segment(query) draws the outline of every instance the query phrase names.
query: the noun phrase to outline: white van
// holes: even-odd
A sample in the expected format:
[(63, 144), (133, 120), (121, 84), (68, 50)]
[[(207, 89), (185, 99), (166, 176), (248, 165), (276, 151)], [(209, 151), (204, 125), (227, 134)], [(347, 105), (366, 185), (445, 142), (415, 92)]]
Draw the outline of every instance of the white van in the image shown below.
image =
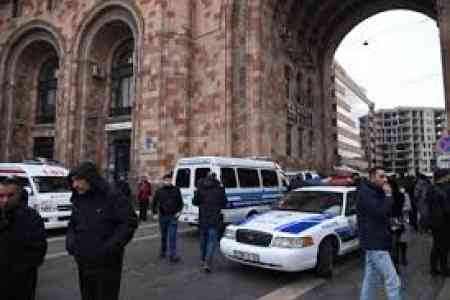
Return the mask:
[(0, 181), (9, 176), (15, 176), (23, 180), (23, 184), (29, 195), (29, 199), (28, 206), (35, 208), (44, 220), (45, 228), (48, 229), (62, 228), (67, 227), (69, 218), (71, 217), (72, 205), (70, 201), (71, 191), (67, 185), (66, 178), (68, 174), (68, 170), (60, 166), (44, 162), (36, 161), (26, 161), (22, 163), (0, 163)]
[(175, 168), (173, 178), (173, 183), (181, 189), (184, 203), (184, 207), (179, 221), (193, 224), (198, 224), (198, 208), (192, 205), (192, 200), (198, 181), (203, 178), (210, 172), (215, 172), (225, 188), (227, 199), (227, 206), (222, 212), (224, 216), (224, 223), (238, 223), (253, 215), (269, 210), (273, 202), (281, 198), (283, 194), (287, 191), (287, 182), (284, 178), (281, 170), (277, 164), (267, 161), (222, 157), (194, 157), (180, 159)]

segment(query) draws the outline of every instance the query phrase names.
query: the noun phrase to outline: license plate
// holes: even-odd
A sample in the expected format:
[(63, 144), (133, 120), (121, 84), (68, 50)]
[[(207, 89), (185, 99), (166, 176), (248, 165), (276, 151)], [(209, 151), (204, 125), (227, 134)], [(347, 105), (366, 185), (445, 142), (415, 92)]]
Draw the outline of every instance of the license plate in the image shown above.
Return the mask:
[(233, 252), (234, 256), (238, 258), (246, 261), (255, 262), (259, 262), (260, 260), (259, 255), (257, 254), (240, 251), (234, 250)]

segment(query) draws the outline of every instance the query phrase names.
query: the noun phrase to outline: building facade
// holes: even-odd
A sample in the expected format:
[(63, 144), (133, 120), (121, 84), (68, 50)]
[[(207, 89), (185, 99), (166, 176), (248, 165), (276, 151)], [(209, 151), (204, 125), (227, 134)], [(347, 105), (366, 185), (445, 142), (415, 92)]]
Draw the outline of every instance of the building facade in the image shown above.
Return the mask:
[(441, 35), (444, 55), (450, 55), (450, 31), (450, 14), (445, 1), (436, 6), (436, 0), (350, 1), (344, 7), (339, 0), (324, 1), (176, 0), (0, 0), (0, 161), (11, 161), (36, 156), (51, 157), (72, 166), (83, 160), (93, 160), (113, 178), (127, 173), (132, 178), (145, 173), (155, 177), (170, 170), (178, 158), (195, 155), (254, 156), (271, 158), (283, 165), (301, 168), (326, 169), (334, 165), (336, 160), (333, 83), (332, 78), (334, 53), (340, 42), (354, 26), (374, 14), (391, 9), (405, 8), (424, 13), (442, 24)]
[(439, 138), (447, 132), (447, 123), (445, 110), (437, 108), (415, 107), (400, 107), (393, 109), (384, 109), (376, 112), (374, 120), (375, 124), (376, 150), (377, 155), (376, 164), (384, 167), (386, 171), (399, 174), (404, 174), (415, 175), (416, 170), (426, 173), (431, 173), (436, 166), (436, 143)]
[(336, 112), (335, 122), (336, 126), (337, 163), (338, 165), (345, 166), (358, 170), (362, 170), (366, 171), (371, 165), (371, 146), (369, 143), (369, 135), (366, 135), (360, 127), (367, 126), (363, 119), (364, 115), (368, 119), (373, 117), (374, 109), (374, 103), (369, 100), (366, 94), (366, 90), (357, 84), (337, 62), (334, 65), (335, 96), (336, 102), (335, 106)]

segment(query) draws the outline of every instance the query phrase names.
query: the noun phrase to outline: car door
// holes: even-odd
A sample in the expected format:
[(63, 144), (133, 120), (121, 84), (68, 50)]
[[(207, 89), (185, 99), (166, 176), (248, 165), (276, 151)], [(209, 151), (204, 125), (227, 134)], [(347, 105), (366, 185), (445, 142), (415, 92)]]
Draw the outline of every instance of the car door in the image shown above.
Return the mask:
[(354, 250), (358, 248), (359, 244), (357, 224), (357, 216), (356, 212), (357, 202), (357, 191), (350, 191), (346, 193), (345, 207), (344, 211), (348, 233), (342, 247), (343, 252), (349, 252)]

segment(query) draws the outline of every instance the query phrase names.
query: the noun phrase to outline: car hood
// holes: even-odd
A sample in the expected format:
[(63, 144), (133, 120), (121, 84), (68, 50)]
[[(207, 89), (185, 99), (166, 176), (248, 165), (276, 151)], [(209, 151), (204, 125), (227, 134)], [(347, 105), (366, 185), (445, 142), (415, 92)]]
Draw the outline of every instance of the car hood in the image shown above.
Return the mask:
[(278, 211), (274, 210), (263, 214), (252, 217), (243, 222), (239, 227), (242, 228), (256, 230), (260, 231), (281, 232), (294, 234), (298, 234), (311, 228), (324, 223), (332, 219), (334, 217), (323, 214), (317, 214), (287, 211)]

